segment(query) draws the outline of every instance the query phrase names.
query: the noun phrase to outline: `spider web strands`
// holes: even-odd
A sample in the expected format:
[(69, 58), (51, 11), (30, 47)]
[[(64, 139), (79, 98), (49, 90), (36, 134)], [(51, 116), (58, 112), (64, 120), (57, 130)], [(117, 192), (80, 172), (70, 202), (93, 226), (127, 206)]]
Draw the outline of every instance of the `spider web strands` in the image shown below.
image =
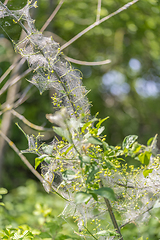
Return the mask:
[[(41, 94), (48, 89), (55, 89), (57, 96), (57, 106), (62, 107), (62, 106), (67, 108), (70, 115), (75, 116), (76, 110), (78, 114), (85, 109), (84, 113), (88, 112), (89, 106), (88, 100), (85, 96), (86, 91), (84, 87), (81, 82), (82, 77), (79, 70), (73, 69), (70, 63), (65, 59), (63, 55), (60, 51), (59, 44), (55, 42), (50, 38), (45, 37), (39, 32), (34, 32), (32, 35), (28, 36), (23, 40), (23, 45), (27, 44), (27, 46), (23, 48), (19, 48), (19, 44), (16, 45), (16, 48), (20, 53), (25, 59), (26, 57), (31, 69), (34, 70), (32, 79), (30, 82), (38, 87)], [(62, 99), (61, 103), (60, 105), (58, 99)], [(79, 108), (79, 110), (76, 109)]]
[[(133, 218), (120, 226), (120, 229), (133, 222), (138, 218), (139, 218), (139, 214)], [(148, 209), (141, 213), (141, 215), (143, 215), (153, 209), (153, 206), (149, 207)]]
[(125, 5), (114, 12), (105, 17), (100, 20), (96, 21), (85, 29), (83, 30), (79, 33), (66, 43), (65, 44), (61, 46), (61, 50), (65, 49), (66, 48), (82, 36), (89, 31), (103, 22), (109, 19), (114, 16), (130, 7), (132, 5), (139, 1), (140, 0), (134, 0), (126, 4)]
[[(0, 134), (5, 140), (9, 145), (16, 153), (21, 159), (23, 162), (30, 170), (40, 181), (43, 184), (45, 181), (47, 184), (51, 184), (45, 180), (34, 168), (29, 162), (26, 157), (22, 154), (13, 142), (0, 130)], [(51, 186), (51, 187), (53, 191), (53, 193), (57, 194), (59, 196), (63, 199), (69, 202), (69, 200), (64, 197), (59, 193), (58, 193), (56, 188), (52, 185)]]
[[(40, 32), (43, 32), (47, 27), (53, 19), (61, 7), (64, 1), (65, 0), (61, 0), (53, 12), (49, 18), (45, 23), (41, 29)], [(11, 65), (2, 76), (0, 79), (0, 83), (4, 80), (13, 69), (18, 63), (18, 60), (17, 62)], [(5, 2), (1, 5), (5, 4), (3, 5), (7, 5), (8, 1), (9, 0), (5, 0)], [(19, 63), (20, 65), (20, 62)]]
[(26, 28), (18, 18), (14, 13), (13, 15), (13, 12), (9, 10), (6, 6), (7, 5), (4, 5), (0, 0), (0, 6), (4, 7), (3, 8), (3, 10), (0, 9), (1, 12), (3, 12), (1, 13), (5, 15), (6, 13), (13, 18), (14, 21), (19, 24), (26, 33), (29, 34), (29, 32)]

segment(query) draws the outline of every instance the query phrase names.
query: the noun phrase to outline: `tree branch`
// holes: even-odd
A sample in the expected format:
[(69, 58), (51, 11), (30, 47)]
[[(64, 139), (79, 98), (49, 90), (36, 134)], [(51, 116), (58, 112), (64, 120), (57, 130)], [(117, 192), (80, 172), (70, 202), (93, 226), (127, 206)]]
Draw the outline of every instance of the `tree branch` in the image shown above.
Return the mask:
[(99, 21), (100, 19), (101, 5), (101, 0), (98, 0), (97, 11), (96, 21)]
[(125, 5), (114, 12), (98, 21), (96, 21), (92, 24), (83, 30), (71, 39), (68, 42), (61, 46), (61, 51), (66, 48), (70, 45), (75, 41), (81, 37), (82, 36), (89, 31), (103, 22), (107, 20), (121, 12), (125, 10), (129, 7), (135, 3), (139, 1), (140, 0), (134, 0), (126, 4)]
[(110, 61), (112, 60), (108, 59), (103, 61), (94, 62), (90, 62), (78, 60), (71, 58), (67, 56), (65, 56), (66, 59), (71, 62), (76, 64), (90, 66), (104, 65), (112, 62)]
[(40, 32), (43, 32), (48, 26), (55, 16), (61, 7), (64, 1), (65, 0), (61, 0), (53, 12), (45, 23), (40, 30)]

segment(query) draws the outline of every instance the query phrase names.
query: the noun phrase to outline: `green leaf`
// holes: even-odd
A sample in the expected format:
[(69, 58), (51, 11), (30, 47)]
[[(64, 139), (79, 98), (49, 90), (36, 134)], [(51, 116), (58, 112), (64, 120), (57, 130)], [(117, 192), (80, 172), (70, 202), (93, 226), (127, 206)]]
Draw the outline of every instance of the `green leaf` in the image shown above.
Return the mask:
[(160, 208), (160, 200), (158, 199), (155, 203), (153, 207), (153, 209), (156, 208)]
[(102, 187), (102, 188), (97, 189), (99, 190), (93, 190), (94, 193), (101, 196), (106, 198), (112, 201), (115, 201), (116, 199), (115, 194), (113, 190), (113, 189), (106, 187)]
[(98, 201), (98, 197), (97, 194), (93, 193), (91, 193), (91, 194), (95, 201)]
[(101, 124), (109, 118), (110, 117), (107, 117), (100, 120), (99, 118), (99, 122), (96, 124), (96, 128), (100, 128)]
[(143, 152), (145, 153), (141, 153), (138, 157), (141, 163), (145, 165), (148, 165), (150, 161), (150, 158), (152, 154), (151, 152)]
[(96, 174), (99, 170), (99, 168), (97, 168), (93, 167), (87, 178), (86, 183), (87, 184), (92, 181), (95, 177)]
[(2, 202), (0, 202), (0, 206), (4, 206), (6, 205)]
[(109, 147), (108, 143), (104, 142), (102, 142), (103, 147), (104, 151), (106, 151), (110, 148)]
[(63, 179), (67, 181), (67, 180), (71, 180), (75, 178), (75, 172), (69, 169), (67, 171), (66, 169), (63, 173), (62, 171), (62, 175)]
[(90, 157), (85, 155), (86, 156), (79, 156), (79, 160), (80, 159), (82, 163), (90, 163), (91, 160)]
[(153, 137), (151, 138), (147, 141), (147, 146), (150, 146), (154, 138)]
[(153, 169), (145, 169), (143, 172), (144, 177), (146, 177), (150, 174), (148, 173), (152, 173)]
[(92, 196), (92, 195), (85, 192), (78, 192), (77, 194), (76, 192), (75, 200), (77, 204), (84, 203), (88, 201)]
[(102, 141), (97, 138), (93, 137), (90, 137), (87, 139), (88, 143), (95, 144), (102, 145)]
[(54, 145), (50, 145), (44, 144), (42, 147), (43, 150), (46, 154), (51, 155), (52, 154)]
[[(104, 159), (104, 163), (105, 162), (102, 167), (104, 168), (102, 169), (108, 169), (106, 168), (111, 169), (116, 169), (116, 167), (110, 160), (106, 159)], [(122, 159), (118, 159), (116, 160), (120, 160)]]
[(98, 119), (97, 118), (93, 118), (93, 119), (85, 123), (81, 129), (82, 132), (84, 132), (87, 127), (91, 124), (96, 121), (98, 121)]
[(0, 188), (0, 194), (3, 194), (1, 195), (6, 194), (8, 193), (8, 190), (4, 188)]
[(70, 136), (69, 132), (67, 131), (69, 130), (63, 129), (60, 127), (53, 127), (54, 132), (60, 136), (64, 138), (70, 143), (72, 142)]
[(70, 150), (74, 147), (74, 145), (70, 145), (72, 146), (68, 147), (64, 153), (65, 153), (66, 156)]
[(40, 163), (44, 161), (49, 164), (51, 161), (52, 157), (51, 157), (46, 154), (42, 154), (44, 155), (39, 156), (41, 157), (35, 158), (35, 170), (40, 164)]
[(125, 147), (127, 149), (129, 149), (133, 143), (137, 140), (138, 136), (134, 135), (128, 135), (130, 136), (126, 136), (122, 144), (122, 148), (124, 151)]
[(116, 232), (111, 230), (104, 230), (97, 232), (96, 235), (103, 236), (116, 236), (120, 235)]
[(99, 118), (99, 122), (96, 124), (96, 128), (99, 128), (103, 122), (107, 120), (109, 117), (107, 117), (105, 118), (100, 120)]
[(104, 125), (103, 127), (99, 128), (97, 134), (98, 135), (100, 135), (105, 129)]

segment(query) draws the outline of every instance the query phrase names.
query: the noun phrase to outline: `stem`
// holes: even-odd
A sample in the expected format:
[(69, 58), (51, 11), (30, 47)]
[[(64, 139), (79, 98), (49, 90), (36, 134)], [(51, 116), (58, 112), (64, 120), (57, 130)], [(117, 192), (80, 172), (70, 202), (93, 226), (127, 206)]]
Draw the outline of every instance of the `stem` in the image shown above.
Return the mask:
[(92, 24), (83, 30), (71, 39), (68, 42), (61, 46), (61, 51), (70, 45), (75, 41), (81, 37), (83, 35), (93, 28), (97, 26), (103, 22), (116, 15), (121, 12), (125, 10), (132, 5), (138, 1), (140, 0), (134, 0), (126, 4), (125, 5), (114, 12), (105, 17), (98, 21), (96, 21)]
[(40, 30), (40, 32), (43, 32), (47, 27), (53, 19), (61, 7), (64, 1), (65, 0), (61, 0), (51, 15)]
[[(108, 199), (104, 197), (104, 200), (106, 205), (108, 209), (109, 214), (114, 227), (117, 232), (120, 236), (120, 240), (123, 240), (123, 236), (122, 235), (119, 227), (114, 214), (109, 200)], [(101, 180), (99, 184), (101, 188), (102, 186), (103, 188), (103, 184)]]

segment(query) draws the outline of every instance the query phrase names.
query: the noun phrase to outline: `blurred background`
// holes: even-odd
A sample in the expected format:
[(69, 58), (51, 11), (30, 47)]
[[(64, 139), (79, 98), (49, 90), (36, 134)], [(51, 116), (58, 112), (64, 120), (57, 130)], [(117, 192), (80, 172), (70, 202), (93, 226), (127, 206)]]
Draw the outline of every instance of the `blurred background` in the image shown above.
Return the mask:
[[(147, 140), (160, 132), (160, 51), (160, 5), (158, 0), (148, 0), (146, 1), (139, 1), (127, 9), (92, 29), (69, 46), (63, 50), (65, 55), (77, 60), (92, 62), (96, 62), (110, 59), (111, 63), (99, 66), (91, 66), (72, 64), (75, 68), (78, 68), (83, 74), (83, 82), (87, 90), (91, 90), (88, 94), (89, 101), (92, 103), (91, 112), (94, 116), (98, 111), (100, 119), (109, 116), (109, 118), (104, 124), (107, 137), (107, 142), (111, 145), (120, 145), (125, 136), (132, 134), (138, 135), (140, 143), (146, 144)], [(61, 46), (81, 31), (96, 21), (97, 11), (97, 0), (65, 0), (55, 17), (43, 33), (47, 36), (52, 36), (55, 41), (59, 42)], [(5, 109), (9, 96), (15, 96), (11, 103), (16, 103), (22, 94), (26, 94), (26, 100), (15, 109), (19, 113), (34, 124), (47, 127), (51, 126), (45, 118), (45, 114), (53, 112), (51, 100), (52, 93), (47, 91), (41, 96), (35, 86), (31, 86), (27, 79), (31, 79), (29, 74), (13, 85), (2, 91), (0, 96), (1, 112)], [(0, 153), (1, 164), (0, 185), (10, 190), (21, 185), (25, 184), (28, 178), (35, 179), (35, 178), (12, 149), (5, 143)], [(21, 33), (21, 28), (8, 17), (0, 20), (0, 77), (18, 59), (18, 55), (14, 52), (12, 40), (16, 43), (20, 39)], [(8, 124), (7, 135), (16, 145), (21, 150), (27, 149), (27, 141), (23, 134), (14, 123), (17, 122), (27, 134), (39, 134), (27, 126), (17, 118), (12, 115)], [(40, 30), (43, 25), (52, 13), (59, 1), (55, 0), (38, 0), (37, 4), (38, 8), (32, 9), (31, 14), (35, 21), (36, 28)], [(117, 10), (129, 1), (127, 0), (101, 0), (101, 6), (100, 19)], [(21, 74), (28, 69), (26, 62), (21, 68), (14, 72), (15, 67), (1, 83), (0, 89), (3, 89), (8, 80), (15, 78), (14, 74)], [(10, 10), (15, 10), (20, 9), (25, 6), (27, 1), (9, 0), (6, 4)], [(34, 154), (27, 154), (27, 158), (34, 166)], [(0, 124), (2, 128), (3, 118), (4, 114), (1, 114)], [(158, 147), (160, 147), (160, 141), (158, 141)]]

